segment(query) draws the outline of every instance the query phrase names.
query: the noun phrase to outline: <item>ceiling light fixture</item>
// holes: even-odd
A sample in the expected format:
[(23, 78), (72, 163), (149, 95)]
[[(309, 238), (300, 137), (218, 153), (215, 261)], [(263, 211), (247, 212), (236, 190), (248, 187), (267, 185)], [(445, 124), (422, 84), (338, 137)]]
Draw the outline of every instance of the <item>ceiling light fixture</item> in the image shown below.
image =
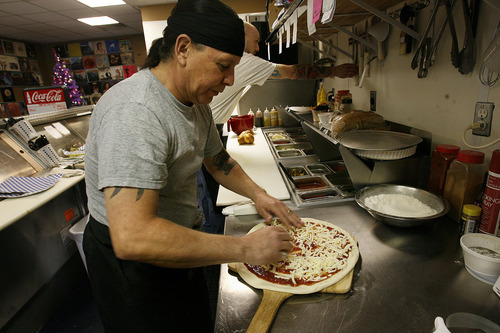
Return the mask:
[(119, 23), (119, 22), (107, 16), (101, 16), (99, 17), (79, 18), (77, 20), (83, 23), (93, 26), (106, 25)]
[(122, 0), (77, 0), (80, 2), (88, 6), (93, 8), (98, 7), (110, 6), (121, 5), (125, 5), (126, 3)]

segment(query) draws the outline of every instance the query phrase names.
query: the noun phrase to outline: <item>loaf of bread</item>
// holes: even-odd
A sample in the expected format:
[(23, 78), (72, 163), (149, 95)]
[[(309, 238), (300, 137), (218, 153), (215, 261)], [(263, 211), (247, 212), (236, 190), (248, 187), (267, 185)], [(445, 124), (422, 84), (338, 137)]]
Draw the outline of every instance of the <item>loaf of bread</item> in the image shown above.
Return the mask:
[(238, 142), (240, 145), (245, 144), (253, 144), (254, 142), (254, 133), (250, 130), (246, 130), (238, 135)]
[(343, 113), (336, 116), (331, 120), (331, 134), (334, 138), (342, 133), (347, 132), (353, 130), (374, 129), (381, 130), (386, 129), (385, 124), (383, 117), (373, 112), (365, 111), (352, 111), (348, 113)]

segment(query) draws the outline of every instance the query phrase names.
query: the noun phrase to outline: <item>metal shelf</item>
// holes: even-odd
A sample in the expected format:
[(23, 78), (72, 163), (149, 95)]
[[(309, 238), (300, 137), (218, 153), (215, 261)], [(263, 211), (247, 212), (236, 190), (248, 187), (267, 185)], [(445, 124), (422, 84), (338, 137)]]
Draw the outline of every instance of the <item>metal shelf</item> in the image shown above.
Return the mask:
[[(335, 57), (309, 45), (307, 42), (315, 40), (322, 42), (353, 59), (353, 55), (337, 46), (330, 43), (327, 40), (332, 34), (341, 32), (347, 34), (358, 42), (373, 50), (377, 50), (377, 45), (362, 36), (357, 35), (346, 28), (354, 25), (370, 18), (376, 16), (408, 34), (418, 41), (422, 38), (417, 32), (401, 23), (385, 12), (390, 8), (405, 2), (400, 0), (337, 0), (335, 12), (334, 16), (331, 22), (323, 24), (316, 22), (316, 31), (313, 35), (308, 35), (306, 15), (301, 15), (305, 12), (300, 5), (307, 3), (308, 0), (295, 0), (276, 23), (274, 28), (266, 39), (266, 43), (272, 42), (276, 35), (295, 10), (299, 10), (298, 14), (297, 29), (298, 30), (297, 39), (302, 45), (312, 48), (316, 51), (322, 53), (330, 59), (335, 60)], [(422, 1), (417, 1), (414, 3), (421, 3)]]

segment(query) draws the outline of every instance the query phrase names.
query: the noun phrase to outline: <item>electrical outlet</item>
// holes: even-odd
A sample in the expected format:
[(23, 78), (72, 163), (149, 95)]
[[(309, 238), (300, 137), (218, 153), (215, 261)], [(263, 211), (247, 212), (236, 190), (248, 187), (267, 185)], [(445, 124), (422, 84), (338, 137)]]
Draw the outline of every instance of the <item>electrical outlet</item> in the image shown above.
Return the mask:
[(370, 111), (376, 111), (376, 91), (370, 91)]
[(489, 137), (491, 133), (491, 128), (494, 104), (489, 102), (477, 102), (476, 104), (474, 118), (474, 123), (481, 122), (482, 124), (481, 128), (477, 129), (473, 129), (472, 133), (475, 135)]

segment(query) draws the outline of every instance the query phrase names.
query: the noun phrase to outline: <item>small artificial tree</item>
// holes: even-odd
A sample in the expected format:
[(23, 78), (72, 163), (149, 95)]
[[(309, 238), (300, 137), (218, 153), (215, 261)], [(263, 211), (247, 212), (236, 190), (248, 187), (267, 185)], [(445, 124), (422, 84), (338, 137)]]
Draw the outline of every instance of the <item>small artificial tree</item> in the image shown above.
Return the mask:
[(56, 60), (56, 63), (53, 68), (52, 81), (53, 85), (58, 86), (67, 86), (72, 106), (73, 105), (77, 106), (83, 104), (83, 100), (78, 86), (75, 81), (72, 74), (66, 66), (65, 61), (61, 60), (55, 50), (52, 50)]

